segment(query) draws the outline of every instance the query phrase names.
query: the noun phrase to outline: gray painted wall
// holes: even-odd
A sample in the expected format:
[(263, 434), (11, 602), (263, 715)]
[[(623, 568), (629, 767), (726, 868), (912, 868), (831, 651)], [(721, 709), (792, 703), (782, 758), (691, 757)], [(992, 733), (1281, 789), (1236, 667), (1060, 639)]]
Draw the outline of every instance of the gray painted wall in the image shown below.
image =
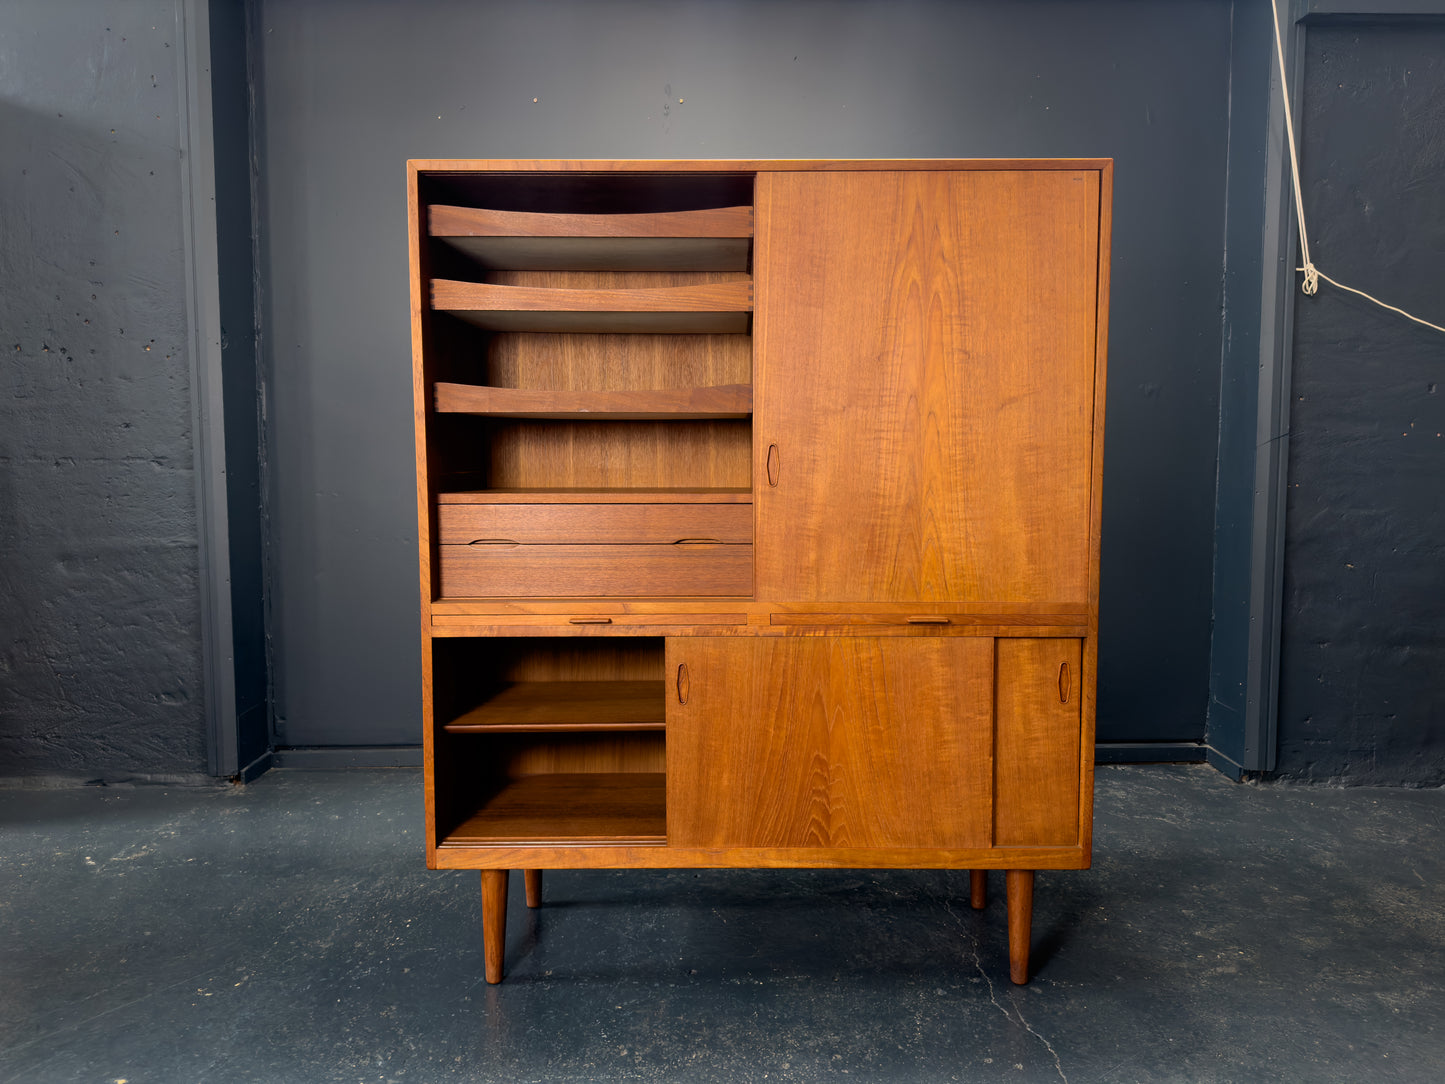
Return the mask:
[(419, 682), (403, 164), (408, 157), (709, 157), (1114, 156), (1116, 165), (1099, 711), (1103, 739), (1199, 739), (1207, 706), (1232, 6), (1212, 0), (1101, 2), (726, 3), (665, 0), (396, 4), (330, 0), (260, 2), (257, 13), (262, 309), (277, 738), (288, 745), (414, 743), (419, 733)]
[(9, 0), (0, 9), (0, 346), (5, 360), (0, 411), (0, 774), (120, 778), (185, 776), (205, 771), (185, 266), (182, 250), (180, 116), (182, 63), (175, 2)]
[[(1322, 283), (1319, 295), (1296, 303), (1278, 769), (1283, 777), (1361, 783), (1445, 784), (1445, 478), (1445, 337)], [(1445, 277), (1439, 261), (1445, 249), (1445, 23), (1444, 19), (1428, 24), (1313, 27), (1308, 33), (1302, 126), (1302, 168), (1312, 259), (1331, 276), (1438, 323), (1445, 323)]]

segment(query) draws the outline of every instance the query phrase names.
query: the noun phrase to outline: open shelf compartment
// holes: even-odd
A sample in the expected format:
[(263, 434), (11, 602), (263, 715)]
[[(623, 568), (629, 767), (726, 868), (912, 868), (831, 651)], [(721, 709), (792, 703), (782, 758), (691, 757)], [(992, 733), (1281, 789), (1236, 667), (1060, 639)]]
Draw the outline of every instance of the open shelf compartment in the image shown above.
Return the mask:
[(661, 636), (602, 640), (565, 637), (433, 640), (435, 806), (438, 846), (638, 844), (664, 844), (666, 839), (664, 640)]
[(577, 773), (534, 775), (510, 780), (440, 841), (441, 846), (612, 844), (666, 844), (666, 778), (664, 772), (628, 772), (624, 773)]

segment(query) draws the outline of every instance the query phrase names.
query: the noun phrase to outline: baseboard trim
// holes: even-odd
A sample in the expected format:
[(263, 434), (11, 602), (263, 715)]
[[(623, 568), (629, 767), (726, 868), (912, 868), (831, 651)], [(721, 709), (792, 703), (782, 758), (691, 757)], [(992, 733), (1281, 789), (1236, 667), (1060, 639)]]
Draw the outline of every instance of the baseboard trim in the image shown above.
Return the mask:
[(233, 778), (235, 782), (245, 784), (253, 781), (275, 765), (274, 752), (269, 750), (241, 769)]
[(280, 768), (326, 770), (350, 768), (362, 768), (421, 767), (423, 762), (422, 750), (419, 745), (409, 746), (328, 747), (301, 747), (279, 748), (272, 753), (272, 766)]
[(1095, 745), (1095, 762), (1101, 764), (1159, 763), (1201, 763), (1206, 761), (1206, 746), (1196, 742), (1103, 742)]

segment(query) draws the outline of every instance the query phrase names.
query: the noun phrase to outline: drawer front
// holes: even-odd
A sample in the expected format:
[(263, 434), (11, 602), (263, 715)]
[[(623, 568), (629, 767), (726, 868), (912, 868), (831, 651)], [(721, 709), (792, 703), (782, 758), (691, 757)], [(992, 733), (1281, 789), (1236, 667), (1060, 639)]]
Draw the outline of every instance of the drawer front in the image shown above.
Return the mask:
[(602, 545), (543, 545), (475, 544), (438, 546), (441, 597), (446, 598), (488, 597), (705, 596), (749, 596), (752, 592), (752, 545), (736, 544)]
[(671, 544), (683, 540), (708, 540), (720, 543), (747, 544), (752, 542), (752, 505), (745, 504), (441, 504), (437, 510), (438, 541), (444, 545), (467, 545), (479, 541), (508, 541), (524, 545), (563, 544), (617, 545), (638, 544)]

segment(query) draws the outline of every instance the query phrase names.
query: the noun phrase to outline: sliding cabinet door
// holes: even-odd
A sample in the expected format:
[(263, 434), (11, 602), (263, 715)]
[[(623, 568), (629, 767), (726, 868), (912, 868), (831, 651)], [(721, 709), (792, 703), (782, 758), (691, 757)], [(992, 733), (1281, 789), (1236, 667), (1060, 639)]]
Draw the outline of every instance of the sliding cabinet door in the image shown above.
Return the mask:
[(757, 598), (782, 601), (961, 601), (1083, 604), (1088, 600), (1089, 521), (1100, 185), (1097, 170), (768, 173), (759, 176), (756, 189), (755, 438)]

